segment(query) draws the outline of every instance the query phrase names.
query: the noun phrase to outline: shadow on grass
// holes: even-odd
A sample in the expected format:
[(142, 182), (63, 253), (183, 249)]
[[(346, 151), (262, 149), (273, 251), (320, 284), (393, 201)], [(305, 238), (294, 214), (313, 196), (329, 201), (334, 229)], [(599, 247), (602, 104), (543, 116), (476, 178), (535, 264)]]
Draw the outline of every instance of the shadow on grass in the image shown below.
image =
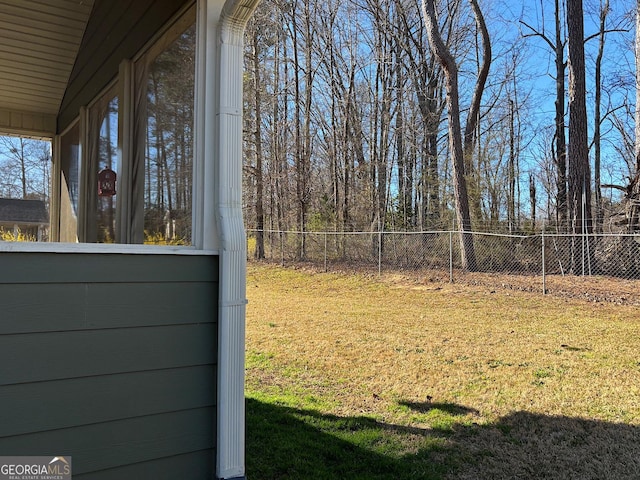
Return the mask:
[(427, 402), (416, 402), (400, 401), (399, 404), (407, 407), (419, 413), (429, 413), (430, 411), (437, 410), (444, 412), (452, 416), (462, 416), (470, 414), (477, 415), (480, 413), (475, 409), (451, 403)]
[[(445, 450), (444, 441), (441, 434), (426, 435), (423, 429), (384, 424), (366, 417), (342, 417), (261, 402), (254, 399), (247, 399), (246, 417), (247, 421), (246, 456), (247, 478), (255, 480), (285, 479), (290, 480), (325, 480), (354, 479), (366, 480), (439, 479), (447, 468), (444, 462), (435, 458)], [(409, 455), (399, 452), (414, 451)]]
[[(366, 417), (340, 417), (247, 399), (247, 478), (254, 480), (395, 479), (505, 479), (640, 479), (640, 428), (631, 425), (518, 412), (487, 425), (458, 424), (448, 432), (385, 424)], [(402, 403), (423, 412), (436, 408), (457, 415), (474, 414), (473, 409), (451, 404), (414, 404)]]

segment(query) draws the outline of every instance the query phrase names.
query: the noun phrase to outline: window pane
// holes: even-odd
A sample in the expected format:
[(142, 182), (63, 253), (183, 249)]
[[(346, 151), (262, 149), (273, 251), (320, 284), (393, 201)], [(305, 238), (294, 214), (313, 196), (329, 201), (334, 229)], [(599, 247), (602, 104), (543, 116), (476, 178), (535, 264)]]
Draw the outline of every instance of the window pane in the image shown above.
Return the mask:
[(48, 239), (49, 216), (48, 212), (49, 204), (50, 171), (51, 163), (51, 145), (49, 141), (10, 136), (0, 136), (0, 198), (2, 205), (0, 209), (0, 240), (40, 241)]
[(146, 243), (191, 244), (193, 129), (195, 30), (195, 24), (182, 34), (169, 48), (165, 50), (149, 65), (147, 87), (147, 137), (145, 157), (145, 184), (144, 195), (145, 213), (144, 226)]
[[(111, 169), (118, 174), (120, 169), (118, 163), (118, 98), (114, 97), (109, 103), (105, 114), (101, 122), (99, 135), (98, 152), (97, 172), (107, 169)], [(99, 196), (97, 206), (97, 243), (115, 243), (116, 196)]]
[(60, 242), (78, 242), (78, 214), (80, 182), (80, 131), (79, 122), (61, 137), (61, 165), (62, 179), (60, 205)]

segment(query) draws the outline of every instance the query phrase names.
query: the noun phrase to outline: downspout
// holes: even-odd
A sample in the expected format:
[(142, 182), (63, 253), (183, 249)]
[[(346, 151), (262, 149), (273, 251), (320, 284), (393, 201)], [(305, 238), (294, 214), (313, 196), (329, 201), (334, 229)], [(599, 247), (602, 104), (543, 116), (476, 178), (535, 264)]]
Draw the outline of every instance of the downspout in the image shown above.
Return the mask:
[(196, 232), (196, 246), (208, 250), (218, 249), (219, 255), (218, 344), (217, 387), (216, 479), (245, 479), (245, 415), (244, 382), (246, 287), (246, 238), (242, 214), (242, 125), (243, 43), (244, 29), (259, 0), (228, 0), (220, 11), (221, 1), (201, 0), (199, 26), (206, 30), (205, 51), (198, 59), (204, 61), (205, 69), (198, 76), (204, 85), (204, 111), (196, 110), (196, 118), (202, 120), (205, 127), (203, 143), (204, 167), (197, 180), (202, 197), (202, 206), (197, 209), (196, 216), (201, 218), (203, 227)]
[(216, 132), (219, 160), (218, 164), (216, 214), (220, 243), (219, 248), (220, 256), (218, 349), (218, 424), (216, 473), (218, 479), (245, 478), (245, 413), (244, 386), (246, 286), (246, 239), (242, 215), (242, 101), (243, 39), (244, 25), (237, 24), (232, 18), (223, 14), (220, 24), (219, 90)]

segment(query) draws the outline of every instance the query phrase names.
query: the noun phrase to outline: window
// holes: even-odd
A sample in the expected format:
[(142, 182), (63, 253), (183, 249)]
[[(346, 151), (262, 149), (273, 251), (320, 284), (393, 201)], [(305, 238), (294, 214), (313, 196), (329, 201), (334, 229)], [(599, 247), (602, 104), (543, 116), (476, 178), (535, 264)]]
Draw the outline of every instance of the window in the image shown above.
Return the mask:
[(110, 168), (118, 174), (120, 170), (118, 158), (118, 98), (115, 93), (115, 85), (104, 94), (89, 108), (88, 123), (88, 154), (85, 159), (87, 168), (84, 174), (84, 185), (86, 192), (84, 205), (86, 206), (86, 227), (80, 241), (92, 243), (116, 243), (118, 227), (116, 224), (116, 198), (112, 196), (104, 197), (98, 196), (98, 172), (105, 168)]
[[(120, 170), (118, 158), (118, 97), (114, 97), (108, 103), (100, 128), (97, 163), (96, 171), (99, 172), (108, 169), (115, 171), (117, 176)], [(116, 238), (116, 212), (115, 197), (111, 195), (105, 196), (98, 196), (97, 211), (97, 243), (114, 243)]]
[(146, 58), (146, 126), (144, 192), (144, 230), (146, 243), (191, 244), (192, 236), (193, 131), (195, 60), (195, 24), (180, 35), (165, 49), (152, 59)]
[[(60, 240), (94, 243), (133, 243), (192, 245), (192, 213), (194, 146), (195, 51), (196, 43), (195, 10), (193, 6), (172, 23), (165, 32), (135, 59), (122, 61), (117, 79), (80, 113), (79, 121), (60, 137), (60, 167), (62, 184), (60, 194)], [(116, 175), (115, 194), (106, 195), (98, 186), (99, 171), (112, 170)]]
[(60, 194), (60, 241), (65, 242), (78, 242), (78, 226), (80, 183), (80, 122), (76, 121), (61, 137), (60, 144), (61, 189)]

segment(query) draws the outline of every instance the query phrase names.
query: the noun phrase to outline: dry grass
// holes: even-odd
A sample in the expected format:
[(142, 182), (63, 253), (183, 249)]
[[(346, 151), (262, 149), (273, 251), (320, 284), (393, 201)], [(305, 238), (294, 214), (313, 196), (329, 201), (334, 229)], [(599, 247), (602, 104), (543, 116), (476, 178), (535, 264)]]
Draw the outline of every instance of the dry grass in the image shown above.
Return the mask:
[(462, 460), (451, 478), (602, 478), (636, 478), (640, 471), (640, 316), (637, 307), (546, 296), (534, 293), (437, 282), (408, 282), (400, 277), (377, 278), (360, 275), (328, 274), (253, 264), (249, 266), (247, 287), (249, 302), (247, 317), (248, 392), (274, 393), (291, 390), (317, 400), (325, 412), (342, 416), (366, 415), (385, 423), (414, 427), (425, 434), (438, 429), (450, 432), (449, 441)]

